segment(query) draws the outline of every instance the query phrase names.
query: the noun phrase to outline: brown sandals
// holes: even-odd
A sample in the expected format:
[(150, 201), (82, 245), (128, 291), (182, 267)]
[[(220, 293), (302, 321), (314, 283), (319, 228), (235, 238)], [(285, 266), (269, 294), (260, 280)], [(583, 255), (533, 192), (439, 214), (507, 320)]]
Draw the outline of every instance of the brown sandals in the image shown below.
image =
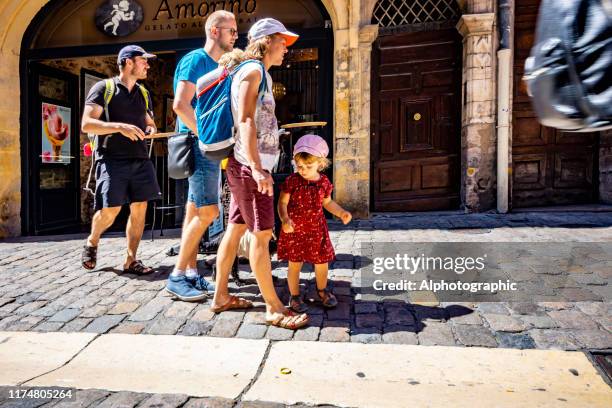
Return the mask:
[(150, 274), (154, 272), (154, 269), (150, 267), (145, 266), (140, 260), (135, 260), (127, 267), (129, 268), (124, 268), (123, 273), (128, 273), (138, 275), (146, 275)]
[(303, 313), (307, 311), (308, 310), (308, 306), (304, 301), (300, 295), (293, 296), (293, 294), (290, 298), (288, 306), (290, 309), (298, 313)]
[(287, 312), (275, 314), (277, 315), (274, 319), (266, 320), (266, 324), (274, 326), (291, 330), (295, 330), (305, 326), (309, 324), (309, 319), (308, 315), (304, 314), (298, 314), (290, 310), (285, 310)]
[(317, 289), (317, 293), (322, 303), (323, 307), (328, 308), (332, 308), (336, 307), (338, 303), (337, 299), (331, 290), (327, 287), (323, 289)]
[(83, 268), (88, 270), (92, 270), (96, 267), (97, 257), (97, 247), (87, 246), (89, 245), (84, 245), (82, 254), (81, 255), (81, 260)]
[(231, 295), (229, 301), (223, 305), (215, 307), (211, 307), (210, 310), (215, 313), (220, 313), (228, 310), (237, 309), (245, 309), (253, 307), (253, 303), (246, 299)]

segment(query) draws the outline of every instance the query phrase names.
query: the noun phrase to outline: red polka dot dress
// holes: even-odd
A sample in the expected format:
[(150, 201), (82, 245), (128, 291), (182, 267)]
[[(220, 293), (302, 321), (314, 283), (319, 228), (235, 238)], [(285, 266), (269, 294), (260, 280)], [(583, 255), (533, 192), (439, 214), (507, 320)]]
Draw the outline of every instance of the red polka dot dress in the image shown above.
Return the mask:
[(296, 262), (306, 262), (316, 264), (326, 263), (335, 259), (335, 255), (322, 205), (323, 199), (330, 196), (333, 189), (333, 185), (326, 176), (322, 174), (318, 181), (308, 181), (297, 173), (293, 173), (285, 181), (281, 187), (281, 191), (290, 194), (290, 199), (288, 205), (288, 215), (294, 224), (294, 233), (286, 233), (281, 230), (277, 250), (278, 259)]

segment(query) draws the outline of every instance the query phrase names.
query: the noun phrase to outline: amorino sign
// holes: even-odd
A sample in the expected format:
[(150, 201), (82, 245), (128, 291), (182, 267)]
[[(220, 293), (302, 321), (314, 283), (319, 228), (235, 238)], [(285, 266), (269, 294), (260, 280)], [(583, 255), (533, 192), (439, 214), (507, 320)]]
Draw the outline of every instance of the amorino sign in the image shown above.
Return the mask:
[(224, 10), (229, 11), (236, 15), (238, 24), (252, 23), (256, 20), (257, 4), (257, 0), (237, 0), (219, 1), (211, 0), (207, 1), (173, 2), (169, 0), (161, 0), (158, 8), (149, 24), (145, 24), (144, 31), (169, 30), (184, 30), (190, 27), (195, 28), (203, 29), (205, 18), (217, 10)]
[(239, 0), (217, 1), (213, 0), (205, 1), (177, 2), (172, 8), (170, 5), (171, 1), (167, 0), (161, 0), (158, 8), (153, 19), (155, 22), (165, 16), (168, 20), (192, 19), (198, 17), (206, 17), (213, 12), (217, 10), (224, 10), (232, 12), (236, 15), (245, 14), (254, 14), (257, 7), (257, 0)]
[(235, 13), (240, 33), (245, 33), (252, 24), (260, 18), (273, 17), (283, 21), (287, 27), (295, 29), (305, 28), (324, 27), (325, 23), (324, 8), (318, 0), (131, 0), (82, 0), (76, 8), (74, 1), (66, 0), (47, 14), (35, 37), (33, 48), (44, 48), (74, 46), (86, 46), (128, 42), (155, 41), (169, 39), (200, 38), (204, 37), (204, 25), (207, 17), (217, 10), (226, 10)]

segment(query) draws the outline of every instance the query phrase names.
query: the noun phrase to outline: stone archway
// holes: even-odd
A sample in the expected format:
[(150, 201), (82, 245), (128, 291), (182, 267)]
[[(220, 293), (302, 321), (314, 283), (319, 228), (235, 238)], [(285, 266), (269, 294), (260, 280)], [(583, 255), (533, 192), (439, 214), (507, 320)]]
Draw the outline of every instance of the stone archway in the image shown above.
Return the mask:
[(0, 98), (0, 154), (2, 158), (0, 162), (0, 237), (21, 235), (21, 185), (22, 181), (21, 168), (20, 139), (20, 121), (21, 107), (19, 102), (21, 94), (20, 85), (20, 57), (23, 36), (33, 18), (47, 2), (47, 0), (33, 0), (24, 2), (19, 0), (7, 0), (0, 8), (0, 14), (5, 22), (0, 32), (0, 59), (2, 63), (0, 67), (0, 94), (4, 97)]
[[(0, 6), (0, 14), (5, 22), (0, 29), (0, 79), (0, 94), (4, 97), (0, 98), (0, 154), (3, 158), (0, 162), (0, 238), (21, 235), (21, 202), (22, 190), (20, 130), (21, 101), (20, 76), (20, 60), (24, 35), (30, 24), (49, 0), (6, 0)], [(347, 95), (349, 66), (346, 62), (349, 48), (349, 0), (320, 0), (331, 17), (334, 32), (335, 48), (334, 52), (335, 84), (345, 83), (343, 90), (334, 85), (335, 130), (335, 135), (343, 135), (349, 132), (348, 117), (349, 104)]]

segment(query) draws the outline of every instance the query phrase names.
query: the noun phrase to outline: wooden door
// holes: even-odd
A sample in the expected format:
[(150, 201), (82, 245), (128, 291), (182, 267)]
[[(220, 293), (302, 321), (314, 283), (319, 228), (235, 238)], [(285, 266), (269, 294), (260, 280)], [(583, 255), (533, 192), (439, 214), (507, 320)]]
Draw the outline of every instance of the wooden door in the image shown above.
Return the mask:
[(545, 127), (540, 125), (532, 108), (525, 84), (522, 78), (524, 71), (524, 63), (534, 42), (536, 21), (540, 0), (520, 0), (516, 3), (513, 113), (512, 159), (513, 163), (512, 192), (512, 208), (523, 207), (588, 203), (597, 200), (597, 148), (598, 133), (568, 133)]
[(461, 38), (455, 28), (379, 36), (373, 47), (372, 70), (372, 142), (371, 146), (372, 174), (372, 202), (374, 211), (424, 211), (457, 208), (459, 204), (460, 169), (461, 71)]

